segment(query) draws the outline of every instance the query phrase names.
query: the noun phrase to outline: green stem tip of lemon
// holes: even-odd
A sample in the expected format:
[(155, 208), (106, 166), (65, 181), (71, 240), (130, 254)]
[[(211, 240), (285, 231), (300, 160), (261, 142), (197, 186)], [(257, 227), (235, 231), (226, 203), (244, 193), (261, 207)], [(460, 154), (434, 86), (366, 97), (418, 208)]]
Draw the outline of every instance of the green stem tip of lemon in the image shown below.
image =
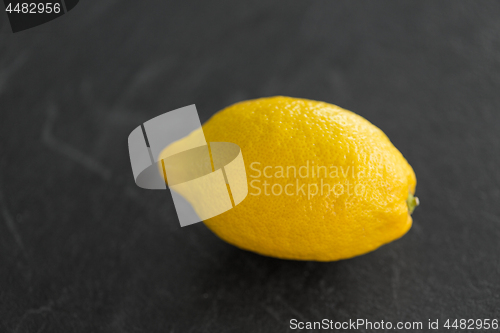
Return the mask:
[(412, 214), (414, 210), (420, 203), (418, 197), (416, 197), (411, 193), (409, 193), (406, 201), (407, 203), (409, 214)]

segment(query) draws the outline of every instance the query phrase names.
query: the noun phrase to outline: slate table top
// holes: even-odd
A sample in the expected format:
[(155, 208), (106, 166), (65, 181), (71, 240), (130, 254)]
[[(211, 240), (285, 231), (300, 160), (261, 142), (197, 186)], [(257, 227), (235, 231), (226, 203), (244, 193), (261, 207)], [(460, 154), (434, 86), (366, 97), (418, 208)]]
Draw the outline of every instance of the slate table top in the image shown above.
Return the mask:
[[(465, 2), (444, 1), (380, 2), (356, 1), (101, 1), (81, 1), (71, 12), (42, 26), (13, 34), (3, 13), (0, 19), (0, 332), (289, 332), (291, 318), (302, 322), (323, 320), (420, 321), (427, 327), (428, 320), (465, 319), (500, 319), (500, 2), (487, 1)], [(203, 122), (220, 109), (240, 100), (277, 95), (283, 95), (327, 101), (358, 113), (382, 129), (412, 165), (418, 178), (417, 193), (422, 203), (414, 213), (414, 225), (405, 237), (361, 257), (330, 263), (286, 261), (260, 256), (234, 247), (218, 239), (201, 222), (181, 229), (169, 193), (139, 189), (133, 182), (126, 139), (131, 130), (154, 115), (195, 103)]]

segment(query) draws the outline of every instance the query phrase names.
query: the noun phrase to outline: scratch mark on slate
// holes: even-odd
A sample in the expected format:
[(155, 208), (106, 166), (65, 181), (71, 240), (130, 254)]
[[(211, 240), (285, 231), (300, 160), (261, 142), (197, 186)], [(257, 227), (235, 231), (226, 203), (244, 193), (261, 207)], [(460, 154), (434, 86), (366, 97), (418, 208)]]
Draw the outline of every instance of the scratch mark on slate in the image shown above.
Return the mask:
[(299, 312), (291, 306), (290, 305), (289, 303), (284, 300), (279, 296), (278, 296), (275, 298), (288, 308), (290, 312), (291, 312), (298, 317), (302, 321), (307, 321), (305, 317)]
[(97, 174), (105, 180), (109, 180), (111, 175), (110, 171), (96, 160), (80, 151), (72, 146), (60, 141), (53, 137), (52, 132), (53, 124), (54, 124), (57, 113), (56, 107), (52, 105), (48, 109), (48, 113), (46, 122), (42, 131), (42, 141), (51, 149), (58, 152), (89, 170)]
[(114, 108), (124, 108), (124, 106), (128, 104), (129, 101), (136, 97), (137, 93), (141, 88), (149, 86), (159, 77), (173, 67), (175, 63), (172, 58), (166, 60), (162, 60), (145, 66), (135, 74), (133, 78), (129, 81), (126, 87), (116, 100)]
[(28, 57), (27, 57), (26, 53), (25, 53), (20, 56), (16, 57), (12, 64), (2, 71), (0, 71), (0, 95), (7, 85), (8, 81), (17, 70), (22, 67), (22, 65), (26, 63)]
[(41, 315), (43, 314), (52, 312), (53, 301), (48, 301), (50, 302), (36, 309), (30, 309), (25, 312), (21, 318), (13, 331), (15, 333), (19, 332), (20, 327), (22, 327), (22, 325), (29, 316), (34, 315)]
[(16, 227), (14, 219), (10, 213), (7, 206), (4, 196), (3, 191), (0, 190), (0, 207), (7, 227), (14, 238), (17, 244), (22, 251), (26, 257), (26, 253), (24, 245), (21, 237), (19, 232)]
[(43, 332), (45, 328), (47, 325), (47, 323), (43, 323), (40, 327), (38, 331), (36, 332), (38, 333)]
[(274, 318), (277, 322), (281, 323), (283, 322), (280, 318), (278, 314), (277, 314), (275, 310), (268, 306), (264, 305), (262, 305), (262, 308)]
[(44, 315), (48, 313), (54, 312), (54, 306), (58, 306), (62, 304), (61, 303), (67, 299), (67, 295), (65, 290), (58, 298), (54, 300), (54, 299), (49, 300), (46, 304), (41, 306), (37, 308), (29, 309), (23, 314), (18, 323), (12, 333), (16, 333), (20, 331), (20, 328), (29, 316), (36, 315)]
[(392, 285), (391, 283), (392, 291), (392, 295), (393, 301), (397, 308), (399, 309), (398, 304), (398, 291), (400, 282), (400, 271), (395, 262), (393, 262), (392, 267), (393, 272)]
[(481, 211), (481, 214), (486, 218), (492, 221), (493, 222), (500, 222), (500, 217), (492, 213), (485, 211)]
[(208, 251), (201, 246), (197, 236), (195, 233), (191, 233), (189, 237), (188, 238), (189, 244), (194, 248), (196, 252), (206, 258), (215, 263), (219, 262), (218, 261), (215, 255), (212, 253)]

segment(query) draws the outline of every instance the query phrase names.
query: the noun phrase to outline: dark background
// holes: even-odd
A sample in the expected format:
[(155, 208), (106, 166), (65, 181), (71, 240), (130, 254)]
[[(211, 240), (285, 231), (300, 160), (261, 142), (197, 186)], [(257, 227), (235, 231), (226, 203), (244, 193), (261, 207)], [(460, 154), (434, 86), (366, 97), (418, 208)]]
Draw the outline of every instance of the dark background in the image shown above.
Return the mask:
[[(479, 318), (500, 319), (500, 171), (500, 2), (376, 1), (102, 1), (82, 1), (71, 12), (42, 26), (12, 35), (5, 12), (0, 17), (0, 332), (286, 332), (292, 317), (303, 321), (365, 319), (376, 321), (418, 321)], [(242, 251), (219, 240), (202, 223), (180, 228), (169, 192), (144, 190), (134, 185), (126, 140), (132, 128), (157, 115), (195, 102), (202, 121), (232, 102), (272, 95), (287, 95), (331, 102), (362, 115), (384, 131), (412, 165), (418, 178), (417, 193), (422, 203), (414, 214), (414, 225), (406, 236), (364, 256), (332, 263), (283, 261)]]

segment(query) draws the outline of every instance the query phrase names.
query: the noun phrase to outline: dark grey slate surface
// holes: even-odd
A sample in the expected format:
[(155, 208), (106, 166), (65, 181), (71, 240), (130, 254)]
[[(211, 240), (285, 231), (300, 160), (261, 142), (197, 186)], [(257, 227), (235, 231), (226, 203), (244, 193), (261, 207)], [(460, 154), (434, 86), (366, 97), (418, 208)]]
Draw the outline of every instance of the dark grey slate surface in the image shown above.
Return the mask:
[[(487, 1), (468, 2), (226, 1), (83, 1), (67, 15), (37, 28), (13, 35), (2, 13), (0, 21), (0, 332), (286, 332), (290, 319), (307, 320), (365, 318), (374, 321), (423, 321), (452, 318), (500, 318), (500, 172), (500, 3)], [(414, 226), (406, 236), (369, 254), (354, 259), (330, 263), (281, 261), (242, 251), (219, 240), (202, 223), (180, 229), (169, 193), (138, 189), (133, 182), (127, 149), (127, 134), (140, 123), (166, 111), (196, 103), (203, 122), (220, 109), (236, 101), (279, 94), (327, 101), (357, 112), (384, 130), (413, 166), (418, 178), (417, 193), (423, 203), (414, 214)]]

